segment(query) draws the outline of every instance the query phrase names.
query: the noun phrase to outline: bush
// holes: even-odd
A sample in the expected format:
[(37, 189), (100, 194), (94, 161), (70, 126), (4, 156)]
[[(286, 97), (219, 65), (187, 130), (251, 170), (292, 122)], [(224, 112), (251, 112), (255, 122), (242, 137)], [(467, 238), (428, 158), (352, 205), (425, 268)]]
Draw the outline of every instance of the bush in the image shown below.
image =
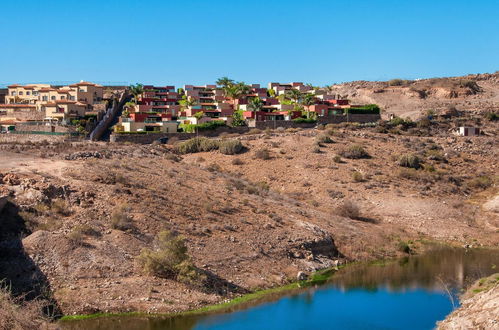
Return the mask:
[(400, 156), (398, 162), (400, 166), (410, 168), (417, 169), (421, 168), (421, 161), (419, 157), (417, 155), (413, 154), (405, 154)]
[(176, 236), (169, 231), (161, 231), (156, 238), (153, 249), (143, 248), (138, 258), (138, 262), (147, 274), (160, 277), (174, 279), (182, 282), (193, 283), (197, 283), (204, 280), (204, 276), (196, 269), (187, 253), (187, 247), (184, 238), (180, 236)]
[(119, 206), (112, 212), (111, 217), (111, 228), (120, 230), (125, 231), (131, 229), (132, 229), (132, 220), (129, 215), (130, 209), (126, 204), (124, 204)]
[(367, 105), (360, 107), (349, 108), (345, 109), (345, 113), (354, 114), (379, 114), (381, 110), (380, 109), (378, 105), (374, 104), (371, 104)]
[(191, 153), (195, 153), (203, 151), (209, 151), (213, 150), (218, 149), (218, 144), (216, 140), (212, 140), (205, 137), (196, 137), (183, 142), (178, 144), (176, 147), (177, 152), (184, 154)]
[(242, 165), (245, 163), (239, 158), (235, 158), (232, 160), (232, 164), (235, 165)]
[(468, 186), (475, 189), (486, 189), (490, 187), (493, 183), (492, 179), (488, 176), (484, 175), (480, 176), (479, 176), (469, 181), (468, 182)]
[(0, 329), (10, 329), (16, 330), (27, 329), (41, 329), (48, 326), (42, 312), (45, 307), (41, 300), (33, 300), (29, 302), (24, 302), (19, 298), (14, 298), (11, 294), (6, 286), (2, 285), (0, 288)]
[(343, 162), (340, 156), (338, 155), (337, 155), (333, 157), (333, 161), (336, 163), (341, 163)]
[(79, 246), (83, 245), (84, 239), (84, 235), (82, 231), (79, 227), (75, 227), (68, 235), (67, 237), (71, 243), (71, 244), (75, 246)]
[(406, 80), (400, 79), (396, 78), (398, 79), (393, 79), (389, 81), (388, 80), (388, 85), (391, 86), (401, 86), (409, 84), (411, 82), (410, 80)]
[(315, 140), (316, 140), (317, 143), (331, 143), (335, 142), (327, 135), (325, 134), (321, 134), (317, 136)]
[(53, 201), (50, 207), (50, 210), (54, 213), (58, 215), (67, 216), (69, 216), (71, 213), (68, 203), (64, 200), (62, 199), (58, 199)]
[(497, 113), (493, 112), (489, 112), (485, 114), (486, 119), (490, 121), (495, 121), (499, 120), (499, 115)]
[(362, 173), (358, 172), (359, 171), (354, 171), (352, 174), (352, 178), (354, 181), (355, 182), (360, 182), (364, 181), (364, 177), (363, 177)]
[(219, 151), (223, 154), (227, 155), (231, 155), (239, 153), (243, 150), (243, 146), (241, 142), (238, 140), (223, 140), (219, 142)]
[(211, 130), (215, 129), (219, 127), (226, 126), (226, 122), (222, 120), (213, 120), (208, 122), (200, 124), (182, 124), (178, 126), (185, 132), (190, 133), (192, 133), (196, 131), (196, 130), (200, 131), (201, 130)]
[(341, 156), (349, 159), (353, 159), (370, 158), (370, 155), (364, 149), (361, 145), (352, 145), (345, 149), (340, 152)]
[(320, 153), (322, 152), (320, 146), (321, 145), (316, 144), (314, 146), (313, 144), (312, 151), (314, 153)]
[(270, 153), (268, 149), (260, 149), (255, 152), (255, 158), (265, 160), (269, 160), (271, 158)]
[(345, 217), (353, 219), (359, 219), (360, 217), (360, 209), (358, 205), (354, 202), (350, 200), (346, 200), (340, 205), (336, 208), (336, 214)]

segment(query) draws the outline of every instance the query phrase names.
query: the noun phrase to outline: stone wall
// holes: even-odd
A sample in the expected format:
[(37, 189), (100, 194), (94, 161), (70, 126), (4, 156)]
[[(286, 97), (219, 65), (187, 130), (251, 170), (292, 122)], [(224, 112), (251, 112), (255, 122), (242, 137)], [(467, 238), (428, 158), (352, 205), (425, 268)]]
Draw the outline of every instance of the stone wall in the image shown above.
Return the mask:
[(186, 140), (198, 136), (215, 137), (225, 133), (228, 134), (243, 134), (249, 131), (250, 128), (246, 127), (230, 127), (219, 127), (213, 130), (204, 130), (197, 133), (157, 133), (135, 134), (119, 134), (113, 133), (110, 137), (110, 142), (125, 142), (142, 144), (146, 144), (151, 143), (163, 137), (173, 138), (174, 137), (180, 140)]
[(348, 115), (340, 115), (323, 117), (319, 117), (318, 123), (323, 124), (336, 124), (346, 122), (369, 123), (376, 122), (380, 120), (381, 118), (380, 114), (350, 114)]
[(34, 125), (30, 124), (31, 125), (23, 124), (16, 124), (16, 126), (15, 130), (18, 131), (27, 131), (54, 132), (58, 132), (62, 133), (75, 132), (75, 131), (74, 127), (63, 126), (59, 125), (54, 125), (38, 124)]
[(18, 134), (2, 133), (0, 136), (0, 143), (17, 143), (36, 142), (40, 142), (44, 141), (51, 142), (57, 142), (69, 140), (74, 141), (82, 138), (75, 137), (71, 137), (66, 135), (51, 135), (29, 134)]
[(316, 123), (297, 123), (293, 121), (279, 120), (275, 121), (261, 121), (255, 122), (254, 127), (258, 129), (266, 129), (268, 128), (275, 129), (279, 127), (288, 128), (312, 128), (316, 126)]

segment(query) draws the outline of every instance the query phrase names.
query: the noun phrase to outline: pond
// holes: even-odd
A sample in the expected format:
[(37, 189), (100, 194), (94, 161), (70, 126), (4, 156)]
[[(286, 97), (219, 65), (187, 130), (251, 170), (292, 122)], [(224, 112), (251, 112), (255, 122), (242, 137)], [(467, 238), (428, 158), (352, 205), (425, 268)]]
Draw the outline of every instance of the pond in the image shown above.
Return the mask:
[(407, 257), (399, 260), (366, 264), (352, 264), (335, 272), (324, 284), (265, 298), (251, 305), (233, 307), (232, 309), (213, 314), (180, 316), (170, 318), (125, 316), (121, 317), (107, 317), (61, 323), (64, 329), (76, 330), (119, 329), (246, 329), (433, 329), (437, 321), (442, 320), (455, 308), (459, 305), (458, 296), (461, 291), (479, 278), (498, 272), (499, 250), (478, 249), (470, 250), (447, 248), (438, 248), (424, 255)]

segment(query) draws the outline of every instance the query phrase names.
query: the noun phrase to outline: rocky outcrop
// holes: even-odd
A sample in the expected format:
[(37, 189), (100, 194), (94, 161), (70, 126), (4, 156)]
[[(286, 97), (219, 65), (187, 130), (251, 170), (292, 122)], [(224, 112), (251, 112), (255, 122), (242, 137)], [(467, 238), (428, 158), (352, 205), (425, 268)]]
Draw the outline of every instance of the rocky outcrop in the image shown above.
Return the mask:
[(438, 324), (438, 329), (445, 330), (484, 329), (499, 329), (499, 272), (485, 279), (481, 279), (470, 288), (464, 296), (462, 302), (462, 306), (449, 315), (446, 319)]

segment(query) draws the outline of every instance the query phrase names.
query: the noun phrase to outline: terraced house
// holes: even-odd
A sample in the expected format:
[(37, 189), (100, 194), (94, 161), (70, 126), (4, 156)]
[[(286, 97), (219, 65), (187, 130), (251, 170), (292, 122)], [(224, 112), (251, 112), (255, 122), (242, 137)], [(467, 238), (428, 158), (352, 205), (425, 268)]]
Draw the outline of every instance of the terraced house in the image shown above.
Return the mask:
[(93, 110), (93, 106), (102, 102), (103, 98), (103, 86), (88, 82), (82, 81), (78, 83), (58, 88), (47, 84), (29, 84), (24, 86), (16, 84), (8, 86), (8, 91), (5, 98), (6, 104), (0, 106), (0, 110), (7, 114), (12, 115), (14, 119), (16, 114), (23, 113), (33, 112), (33, 117), (41, 118), (37, 114), (48, 119), (67, 120), (83, 116), (88, 112)]

